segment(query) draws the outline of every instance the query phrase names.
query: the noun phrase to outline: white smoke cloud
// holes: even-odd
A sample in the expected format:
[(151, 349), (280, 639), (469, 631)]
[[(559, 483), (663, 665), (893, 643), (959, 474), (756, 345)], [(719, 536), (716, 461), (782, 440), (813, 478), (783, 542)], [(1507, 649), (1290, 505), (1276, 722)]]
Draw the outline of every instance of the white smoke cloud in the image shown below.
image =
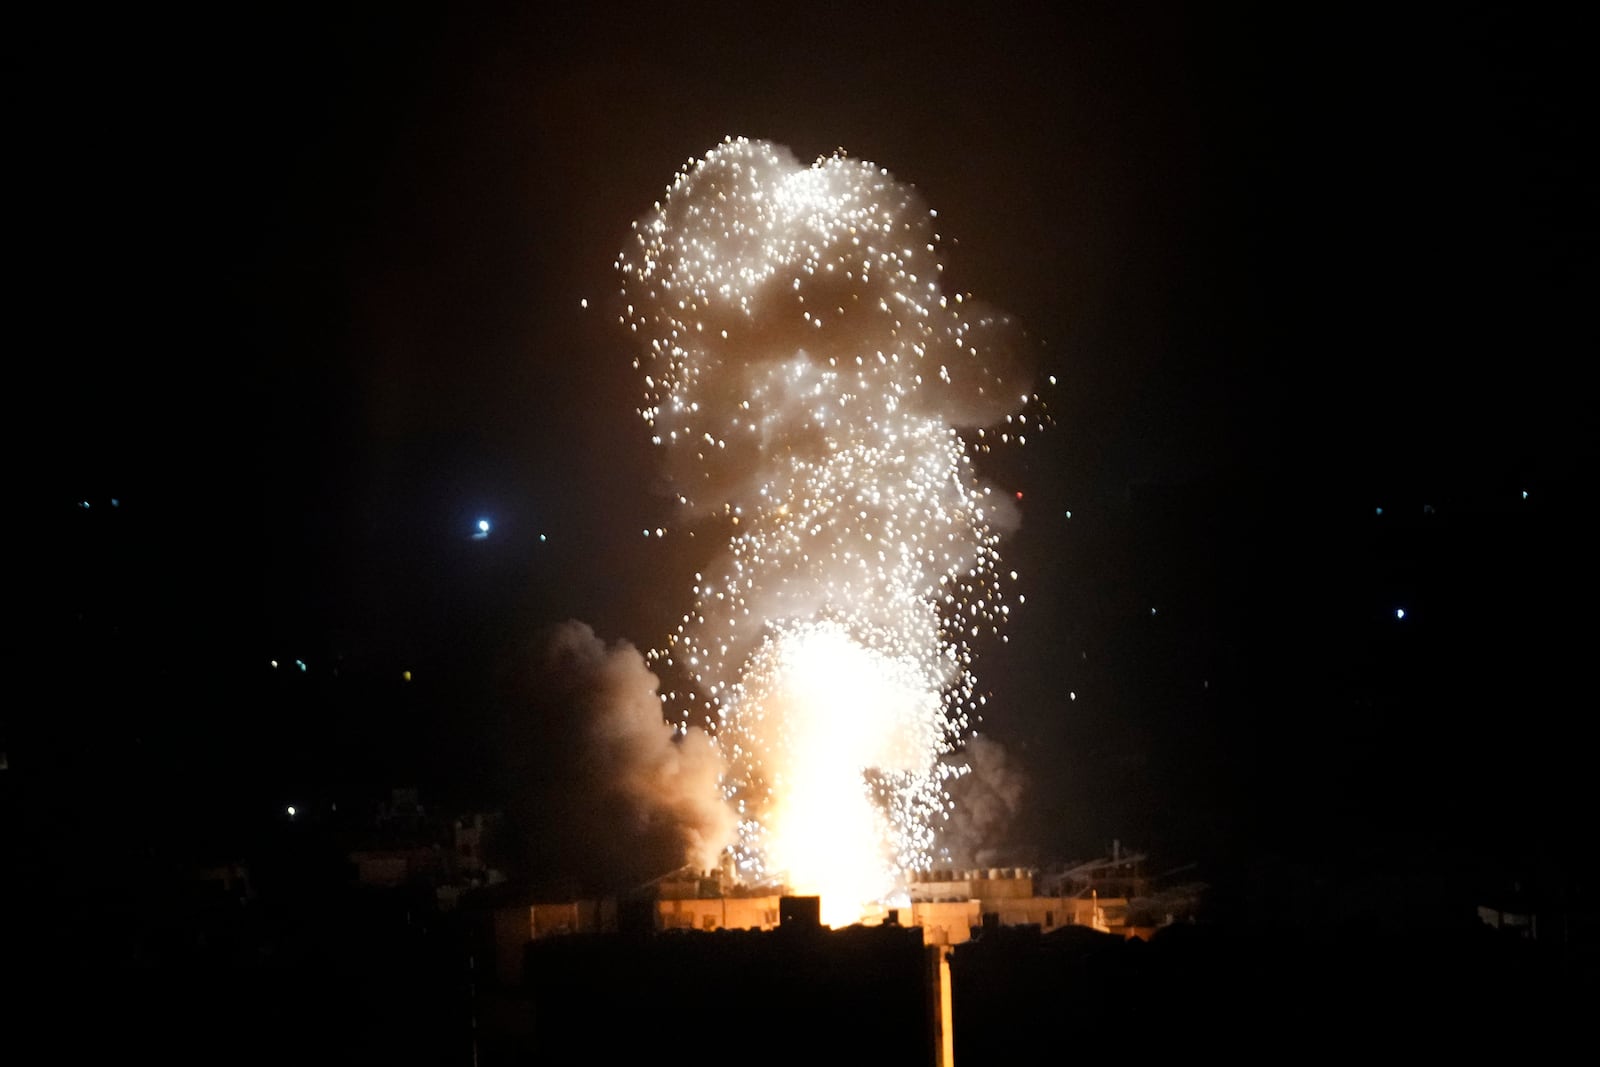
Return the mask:
[[(971, 460), (994, 445), (1023, 442), (1045, 416), (1026, 383), (1021, 332), (1010, 319), (942, 285), (942, 226), (914, 189), (874, 164), (837, 154), (806, 165), (767, 142), (731, 138), (682, 170), (619, 256), (623, 325), (641, 341), (645, 417), (688, 514), (726, 523), (726, 547), (695, 576), (693, 605), (658, 656), (687, 675), (728, 762), (725, 790), (741, 811), (738, 867), (755, 877), (783, 874), (793, 884), (874, 900), (904, 870), (929, 863), (934, 824), (948, 807), (946, 757), (960, 739), (979, 698), (970, 668), (976, 639), (999, 634), (1009, 609), (998, 566), (998, 536), (1016, 523), (1016, 506), (978, 479)], [(847, 864), (859, 872), (847, 885), (838, 872)]]

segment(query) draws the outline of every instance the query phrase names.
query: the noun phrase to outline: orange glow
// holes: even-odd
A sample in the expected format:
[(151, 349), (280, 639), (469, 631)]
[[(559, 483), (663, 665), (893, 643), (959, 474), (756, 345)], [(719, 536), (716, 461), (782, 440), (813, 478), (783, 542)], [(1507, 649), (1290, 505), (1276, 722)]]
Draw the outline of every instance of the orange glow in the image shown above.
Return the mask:
[(903, 834), (872, 794), (868, 772), (893, 775), (917, 771), (939, 736), (934, 732), (941, 694), (921, 681), (915, 670), (855, 641), (841, 626), (814, 625), (783, 634), (772, 651), (773, 664), (741, 710), (741, 722), (758, 724), (766, 745), (766, 797), (761, 841), (769, 870), (780, 874), (793, 893), (822, 896), (822, 921), (835, 927), (860, 921), (867, 906), (893, 892)]

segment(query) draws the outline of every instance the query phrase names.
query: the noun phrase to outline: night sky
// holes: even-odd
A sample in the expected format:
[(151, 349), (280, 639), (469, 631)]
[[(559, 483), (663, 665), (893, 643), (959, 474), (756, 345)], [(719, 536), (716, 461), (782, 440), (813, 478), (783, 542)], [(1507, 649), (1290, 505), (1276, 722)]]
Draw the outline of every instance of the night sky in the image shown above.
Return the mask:
[(336, 14), (112, 15), (97, 23), (38, 27), (38, 108), (25, 107), (29, 316), (47, 324), (22, 359), (43, 365), (61, 409), (32, 433), (46, 461), (47, 619), (49, 684), (4, 714), (14, 810), (66, 835), (101, 825), (109, 806), (175, 851), (223, 849), (300, 797), (335, 799), (416, 783), (441, 802), (501, 806), (553, 801), (504, 754), (510, 742), (562, 753), (533, 663), (541, 630), (573, 617), (645, 649), (674, 625), (708, 546), (670, 532), (674, 507), (641, 420), (633, 350), (612, 309), (615, 253), (680, 165), (730, 134), (773, 140), (805, 160), (841, 147), (916, 185), (945, 227), (948, 289), (967, 289), (1015, 315), (1031, 332), (1058, 426), (982, 471), (1022, 500), (1023, 527), (1001, 545), (1028, 601), (976, 672), (991, 694), (983, 727), (1027, 781), (1022, 808), (1000, 845), (1023, 863), (1101, 854), (1114, 837), (1172, 861), (1238, 865), (1280, 855), (1331, 866), (1423, 856), (1452, 870), (1536, 863), (1564, 855), (1592, 805), (1580, 746), (1592, 552), (1578, 519), (1587, 484), (1578, 368), (1594, 350), (1594, 172), (1584, 163), (1589, 26), (1519, 11), (1426, 17), (1387, 10), (1098, 6), (995, 16), (967, 4), (871, 14), (810, 4), (770, 18), (623, 7), (403, 15), (380, 5)]

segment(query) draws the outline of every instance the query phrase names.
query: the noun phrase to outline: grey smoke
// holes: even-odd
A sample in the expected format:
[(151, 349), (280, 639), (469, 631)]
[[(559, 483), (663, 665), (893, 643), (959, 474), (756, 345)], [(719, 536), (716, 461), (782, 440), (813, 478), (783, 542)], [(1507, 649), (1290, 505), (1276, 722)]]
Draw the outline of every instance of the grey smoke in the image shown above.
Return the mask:
[[(563, 808), (602, 811), (621, 817), (619, 822), (592, 825), (588, 832), (620, 838), (647, 836), (680, 853), (676, 860), (709, 869), (735, 834), (736, 818), (722, 798), (719, 782), (723, 764), (708, 735), (694, 727), (681, 734), (663, 719), (658, 680), (636, 648), (624, 640), (607, 645), (587, 624), (571, 619), (552, 630), (543, 646), (543, 676), (572, 736), (556, 741), (573, 748), (579, 774), (569, 787), (577, 792)], [(615, 853), (622, 840), (600, 843), (599, 853)]]
[(999, 743), (983, 736), (974, 736), (965, 743), (962, 755), (971, 770), (949, 785), (953, 800), (952, 812), (940, 838), (954, 866), (987, 866), (1004, 857), (1010, 825), (1019, 809), (1026, 786), (1026, 777), (1009, 759), (1005, 748)]

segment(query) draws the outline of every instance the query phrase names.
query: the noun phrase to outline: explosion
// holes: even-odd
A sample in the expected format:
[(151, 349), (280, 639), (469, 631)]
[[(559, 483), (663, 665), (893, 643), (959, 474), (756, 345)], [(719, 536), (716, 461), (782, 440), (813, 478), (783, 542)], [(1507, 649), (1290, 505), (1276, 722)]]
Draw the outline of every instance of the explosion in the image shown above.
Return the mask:
[(1020, 330), (966, 295), (942, 293), (937, 214), (882, 168), (838, 154), (802, 166), (787, 150), (764, 142), (730, 139), (683, 168), (619, 257), (625, 326), (640, 336), (646, 400), (639, 411), (663, 447), (684, 509), (726, 533), (726, 549), (695, 578), (693, 606), (652, 659), (688, 675), (697, 707), (675, 708), (681, 732), (702, 714), (726, 762), (721, 786), (740, 823), (730, 852), (740, 877), (822, 895), (827, 922), (856, 921), (864, 903), (890, 899), (907, 871), (931, 866), (937, 826), (950, 815), (948, 780), (963, 769), (951, 759), (982, 700), (972, 672), (974, 640), (999, 634), (1010, 607), (1000, 581), (998, 539), (1016, 521), (1014, 502), (978, 481), (970, 456), (997, 443), (1022, 443), (1044, 420), (1041, 403), (1022, 383)]

